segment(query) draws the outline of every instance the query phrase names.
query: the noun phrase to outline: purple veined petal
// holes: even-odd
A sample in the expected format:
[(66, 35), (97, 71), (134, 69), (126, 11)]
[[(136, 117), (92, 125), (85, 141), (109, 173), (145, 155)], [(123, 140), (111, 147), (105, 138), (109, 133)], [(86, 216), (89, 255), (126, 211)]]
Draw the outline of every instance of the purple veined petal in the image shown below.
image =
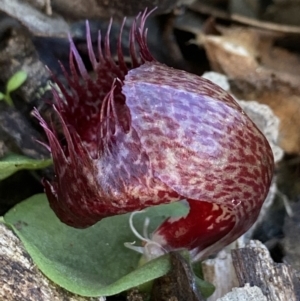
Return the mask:
[(51, 206), (61, 220), (74, 227), (82, 228), (90, 226), (105, 217), (140, 210), (150, 206), (179, 201), (185, 198), (191, 209), (186, 217), (166, 220), (152, 235), (153, 245), (162, 245), (168, 251), (186, 248), (198, 259), (217, 251), (245, 232), (255, 221), (270, 185), (274, 164), (271, 150), (265, 138), (230, 95), (212, 83), (198, 76), (159, 64), (147, 48), (145, 22), (151, 12), (145, 12), (137, 16), (132, 26), (129, 44), (132, 67), (125, 64), (121, 46), (121, 36), (125, 20), (117, 43), (118, 62), (114, 62), (111, 55), (109, 34), (111, 22), (104, 40), (104, 50), (101, 43), (102, 38), (99, 32), (97, 56), (94, 52), (87, 22), (87, 43), (89, 57), (96, 75), (95, 79), (90, 77), (73, 42), (71, 42), (70, 63), (71, 75), (63, 70), (68, 83), (68, 88), (58, 82), (59, 90), (54, 90), (55, 108), (63, 130), (63, 137), (58, 137), (37, 112), (35, 113), (46, 133), (54, 160), (56, 177), (52, 182), (44, 181), (46, 192)]

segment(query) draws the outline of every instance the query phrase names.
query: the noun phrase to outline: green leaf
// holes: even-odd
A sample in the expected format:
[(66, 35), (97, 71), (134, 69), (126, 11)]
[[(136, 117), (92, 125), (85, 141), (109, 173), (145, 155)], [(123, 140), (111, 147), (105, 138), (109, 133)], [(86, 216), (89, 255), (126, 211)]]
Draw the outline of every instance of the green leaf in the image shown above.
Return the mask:
[(6, 88), (6, 93), (8, 94), (13, 91), (17, 89), (26, 81), (27, 77), (27, 73), (21, 70), (17, 72), (8, 80)]
[[(168, 256), (161, 257), (137, 268), (140, 258), (140, 254), (123, 246), (125, 242), (133, 242), (137, 240), (129, 227), (129, 214), (116, 216), (104, 219), (92, 227), (81, 230), (68, 227), (60, 222), (50, 208), (45, 194), (40, 194), (30, 198), (19, 204), (8, 212), (5, 216), (5, 222), (11, 226), (20, 238), (34, 261), (46, 276), (59, 285), (72, 292), (80, 295), (93, 297), (113, 295), (159, 277), (167, 273), (170, 267)], [(149, 232), (153, 231), (167, 216), (179, 216), (187, 214), (188, 208), (181, 203), (175, 203), (149, 208), (145, 213), (135, 214), (133, 222), (138, 232), (142, 233), (144, 221), (146, 216), (150, 217)]]
[(0, 93), (0, 100), (2, 100), (6, 97), (5, 96), (1, 91)]
[(25, 156), (14, 154), (9, 154), (0, 159), (0, 180), (2, 180), (8, 177), (17, 171), (23, 169), (41, 169), (46, 167), (52, 164), (52, 159), (39, 159), (41, 160), (29, 158)]
[(210, 297), (213, 294), (215, 290), (215, 286), (212, 284), (196, 276), (195, 277), (196, 284), (203, 297), (206, 298)]
[(192, 264), (193, 271), (195, 275), (196, 284), (197, 286), (204, 298), (208, 298), (209, 297), (213, 294), (215, 290), (215, 286), (212, 284), (208, 282), (203, 279), (204, 277), (202, 268), (202, 264), (199, 262)]

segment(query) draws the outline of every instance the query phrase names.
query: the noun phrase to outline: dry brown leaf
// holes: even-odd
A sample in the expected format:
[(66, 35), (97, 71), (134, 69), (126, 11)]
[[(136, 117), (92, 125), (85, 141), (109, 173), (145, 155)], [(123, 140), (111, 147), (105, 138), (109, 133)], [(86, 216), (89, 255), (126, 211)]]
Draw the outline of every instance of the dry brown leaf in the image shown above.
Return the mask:
[(286, 0), (278, 0), (276, 1), (272, 1), (273, 3), (268, 9), (264, 17), (266, 19), (276, 23), (285, 24), (295, 25), (299, 26), (300, 24), (300, 20), (299, 16), (300, 12), (300, 1), (298, 0), (292, 0), (294, 1)]
[(184, 5), (188, 5), (195, 1), (193, 0), (129, 0), (125, 1), (113, 0), (66, 0), (63, 1), (59, 0), (52, 0), (52, 5), (54, 10), (58, 12), (67, 18), (75, 19), (104, 17), (108, 18), (111, 16), (116, 16), (122, 18), (125, 16), (134, 16), (146, 8), (151, 9), (157, 7), (156, 13), (164, 13), (169, 12), (177, 6)]
[(279, 145), (288, 153), (300, 153), (300, 118), (297, 117), (300, 113), (300, 55), (274, 45), (276, 41), (283, 38), (283, 34), (250, 28), (242, 27), (233, 27), (227, 28), (221, 27), (217, 27), (222, 35), (199, 35), (197, 41), (203, 45), (205, 49), (212, 68), (215, 71), (226, 74), (230, 80), (231, 85), (231, 89), (240, 99), (253, 100), (269, 105), (274, 112), (279, 118), (281, 122), (280, 128)]
[(49, 17), (49, 12), (51, 12), (51, 6), (45, 7), (44, 8), (45, 11), (40, 11), (41, 7), (37, 5), (39, 4), (34, 5), (25, 1), (17, 0), (0, 0), (0, 11), (5, 13), (20, 22), (32, 32), (33, 34), (41, 36), (53, 36), (60, 37), (67, 36), (67, 34), (70, 30), (68, 23), (59, 16), (55, 15)]

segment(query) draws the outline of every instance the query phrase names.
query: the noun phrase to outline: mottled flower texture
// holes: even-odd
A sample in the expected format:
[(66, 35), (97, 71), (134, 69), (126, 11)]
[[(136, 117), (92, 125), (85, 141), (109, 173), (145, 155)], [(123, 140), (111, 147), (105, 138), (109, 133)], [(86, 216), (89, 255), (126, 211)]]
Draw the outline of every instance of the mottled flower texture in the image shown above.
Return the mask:
[(152, 234), (151, 240), (165, 252), (185, 248), (189, 249), (194, 259), (199, 260), (229, 244), (249, 229), (256, 220), (271, 183), (274, 164), (272, 152), (266, 139), (229, 94), (211, 82), (195, 75), (168, 67), (156, 61), (147, 49), (145, 24), (148, 14), (138, 16), (132, 27), (129, 44), (132, 65), (129, 70), (124, 60), (121, 47), (121, 32), (117, 47), (118, 51), (117, 63), (113, 60), (110, 52), (109, 29), (105, 38), (103, 50), (99, 33), (97, 56), (93, 51), (89, 27), (87, 22), (87, 44), (95, 78), (89, 75), (72, 41), (70, 55), (70, 74), (64, 71), (68, 84), (68, 90), (57, 80), (60, 91), (53, 90), (55, 100), (54, 109), (59, 118), (63, 131), (63, 139), (43, 119), (36, 110), (35, 114), (46, 133), (53, 158), (56, 177), (52, 182), (44, 181), (45, 190), (51, 206), (61, 221), (73, 227), (84, 228), (92, 225), (106, 217), (140, 210), (150, 206), (184, 200), (190, 207), (188, 216), (180, 218), (169, 218)]

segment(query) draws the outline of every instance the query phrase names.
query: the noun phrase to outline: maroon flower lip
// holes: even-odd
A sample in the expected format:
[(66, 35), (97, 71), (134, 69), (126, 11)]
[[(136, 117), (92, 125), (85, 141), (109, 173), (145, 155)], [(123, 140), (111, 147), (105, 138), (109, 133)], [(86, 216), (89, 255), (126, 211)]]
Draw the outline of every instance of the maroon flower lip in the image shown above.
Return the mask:
[(101, 48), (101, 36), (99, 32), (97, 56), (93, 51), (88, 21), (86, 37), (89, 55), (96, 76), (93, 80), (88, 73), (76, 48), (71, 39), (70, 64), (70, 75), (63, 69), (68, 85), (68, 90), (56, 79), (59, 90), (53, 89), (55, 103), (53, 107), (60, 120), (65, 140), (60, 141), (54, 129), (46, 123), (36, 109), (35, 114), (48, 137), (49, 147), (53, 158), (56, 177), (52, 182), (43, 181), (50, 205), (61, 221), (73, 227), (82, 228), (90, 226), (106, 217), (140, 210), (150, 206), (178, 201), (186, 199), (190, 209), (188, 216), (177, 219), (169, 218), (153, 233), (151, 240), (168, 250), (187, 248), (199, 259), (219, 250), (247, 231), (256, 220), (270, 186), (274, 165), (272, 152), (266, 139), (229, 94), (211, 82), (195, 75), (168, 67), (156, 61), (147, 48), (145, 22), (150, 13), (145, 12), (137, 17), (132, 26), (129, 43), (132, 66), (128, 68), (123, 57), (121, 45), (121, 30), (118, 45), (118, 62), (113, 61), (110, 51), (109, 28), (104, 41), (104, 49)]

